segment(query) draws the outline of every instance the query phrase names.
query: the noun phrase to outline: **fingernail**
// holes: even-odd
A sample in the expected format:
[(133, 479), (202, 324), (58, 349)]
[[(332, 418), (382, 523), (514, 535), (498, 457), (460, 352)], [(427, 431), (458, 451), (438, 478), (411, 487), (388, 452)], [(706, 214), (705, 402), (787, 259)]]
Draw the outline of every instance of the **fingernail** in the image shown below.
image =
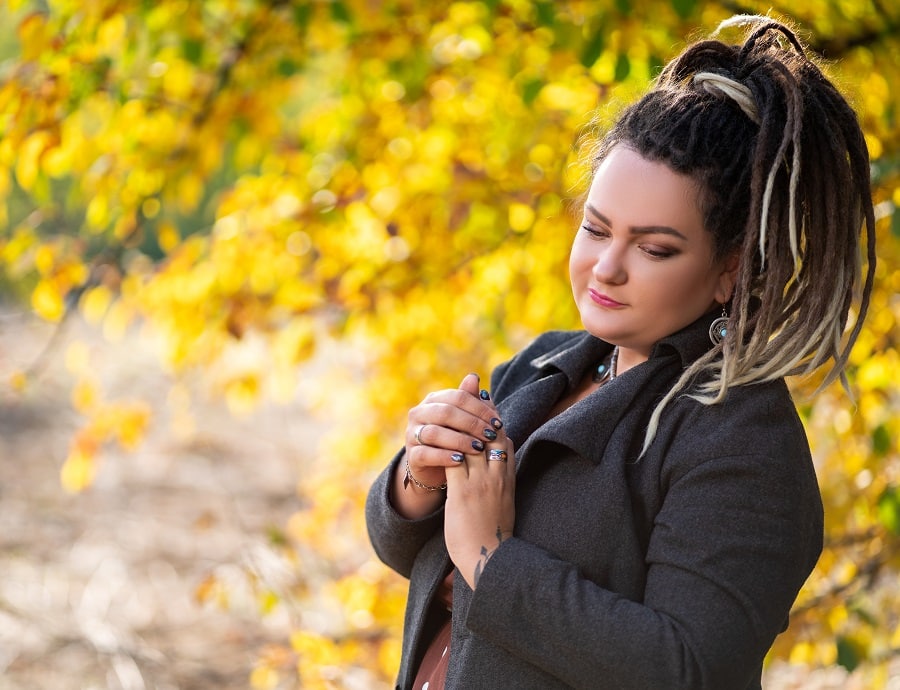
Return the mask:
[(479, 394), (480, 398), (485, 401), (490, 400), (490, 395), (488, 391), (484, 389), (482, 389)]
[(483, 442), (477, 439), (473, 440), (471, 444), (473, 448), (477, 451), (483, 451), (485, 446)]
[(471, 371), (469, 375), (474, 376), (480, 381), (480, 376), (476, 373)]
[(453, 462), (460, 463), (464, 462), (465, 458), (463, 454), (458, 452), (453, 452), (450, 457)]
[(503, 426), (503, 422), (498, 418), (493, 418), (489, 421), (493, 427), (498, 430), (502, 428)]
[(495, 430), (488, 428), (484, 428), (483, 433), (484, 437), (489, 441), (496, 440), (497, 434)]

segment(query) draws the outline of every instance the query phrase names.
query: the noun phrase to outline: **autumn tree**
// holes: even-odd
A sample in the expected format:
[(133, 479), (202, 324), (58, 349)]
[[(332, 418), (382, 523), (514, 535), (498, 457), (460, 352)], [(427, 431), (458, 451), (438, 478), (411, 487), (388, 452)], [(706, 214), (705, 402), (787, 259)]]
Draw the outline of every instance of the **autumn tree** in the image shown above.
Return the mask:
[[(360, 515), (367, 484), (400, 442), (405, 410), (433, 387), (456, 384), (467, 371), (485, 372), (547, 327), (578, 327), (565, 271), (575, 221), (570, 210), (585, 181), (575, 145), (593, 113), (605, 121), (640, 92), (685, 41), (737, 12), (788, 14), (858, 110), (873, 160), (880, 257), (871, 317), (855, 349), (849, 373), (855, 405), (836, 387), (805, 403), (810, 382), (794, 382), (814, 450), (826, 507), (828, 541), (821, 562), (797, 603), (791, 627), (777, 642), (772, 656), (811, 666), (842, 664), (878, 687), (900, 646), (900, 503), (899, 328), (900, 132), (898, 127), (900, 10), (884, 1), (799, 0), (789, 3), (664, 0), (421, 2), (414, 0), (209, 0), (204, 2), (119, 0), (19, 2), (0, 5), (0, 294), (61, 325), (77, 315), (114, 339), (135, 328), (158, 340), (166, 363), (178, 371), (216, 372), (213, 384), (237, 411), (265, 397), (283, 400), (306, 394), (351, 423), (354, 433), (331, 433), (303, 463), (307, 507), (286, 525), (287, 549), (316, 560), (325, 577), (305, 583), (305, 597), (330, 599), (340, 613), (327, 630), (299, 625), (283, 649), (264, 653), (253, 682), (264, 688), (281, 673), (299, 673), (305, 687), (340, 687), (347, 672), (389, 680), (397, 663), (404, 584), (375, 562), (366, 543)], [(137, 444), (154, 414), (141, 400), (110, 400), (86, 372), (73, 396), (84, 420), (62, 468), (62, 483), (76, 492), (90, 483), (106, 443)], [(301, 379), (299, 365), (334, 343), (355, 355), (356, 368), (327, 371), (328, 381)], [(4, 384), (18, 391), (28, 386), (32, 371), (23, 371)]]

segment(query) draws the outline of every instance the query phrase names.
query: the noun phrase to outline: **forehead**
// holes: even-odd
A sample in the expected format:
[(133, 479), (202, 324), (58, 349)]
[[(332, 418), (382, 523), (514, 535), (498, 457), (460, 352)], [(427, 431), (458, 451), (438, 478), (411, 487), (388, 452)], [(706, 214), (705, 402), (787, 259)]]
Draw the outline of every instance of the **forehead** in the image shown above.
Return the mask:
[(676, 172), (663, 162), (648, 160), (629, 147), (618, 145), (611, 150), (598, 167), (594, 175), (586, 203), (605, 216), (614, 225), (633, 226), (645, 226), (664, 225), (673, 227), (685, 234), (700, 232), (705, 233), (701, 208), (700, 187), (692, 177)]

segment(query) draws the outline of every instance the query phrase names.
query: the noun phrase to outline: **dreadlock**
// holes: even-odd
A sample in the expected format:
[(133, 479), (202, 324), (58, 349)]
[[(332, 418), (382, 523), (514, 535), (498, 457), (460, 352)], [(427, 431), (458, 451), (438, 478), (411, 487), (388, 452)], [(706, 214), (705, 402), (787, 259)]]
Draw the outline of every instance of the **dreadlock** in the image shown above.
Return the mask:
[[(691, 45), (663, 69), (653, 89), (625, 111), (592, 153), (593, 171), (616, 144), (628, 146), (649, 160), (659, 161), (697, 181), (705, 226), (712, 234), (717, 259), (737, 254), (740, 258), (726, 338), (686, 370), (654, 411), (643, 443), (645, 452), (655, 435), (661, 412), (681, 392), (707, 404), (721, 403), (730, 387), (769, 381), (789, 375), (810, 373), (832, 359), (823, 387), (839, 377), (847, 386), (843, 371), (867, 310), (875, 269), (874, 213), (871, 198), (868, 150), (854, 111), (811, 59), (791, 29), (767, 17), (739, 16), (722, 23), (715, 33), (728, 26), (747, 25), (752, 29), (742, 45), (728, 45), (712, 38)], [(867, 266), (857, 318), (847, 338), (843, 338), (853, 297), (862, 277), (858, 246), (863, 225), (866, 231)]]

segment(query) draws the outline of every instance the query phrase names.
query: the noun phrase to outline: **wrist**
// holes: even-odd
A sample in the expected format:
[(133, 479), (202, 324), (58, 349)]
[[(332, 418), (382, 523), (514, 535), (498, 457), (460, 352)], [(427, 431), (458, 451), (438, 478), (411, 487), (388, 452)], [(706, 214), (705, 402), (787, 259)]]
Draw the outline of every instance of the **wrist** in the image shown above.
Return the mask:
[(412, 520), (424, 518), (438, 509), (446, 501), (446, 491), (429, 491), (421, 489), (411, 482), (405, 483), (406, 476), (405, 472), (406, 464), (402, 461), (397, 465), (394, 475), (389, 499), (391, 504), (401, 517)]
[(402, 481), (404, 490), (411, 490), (415, 493), (432, 493), (445, 491), (447, 487), (446, 481), (439, 485), (434, 485), (428, 484), (417, 479), (412, 473), (409, 463), (408, 458), (405, 458), (405, 474)]

